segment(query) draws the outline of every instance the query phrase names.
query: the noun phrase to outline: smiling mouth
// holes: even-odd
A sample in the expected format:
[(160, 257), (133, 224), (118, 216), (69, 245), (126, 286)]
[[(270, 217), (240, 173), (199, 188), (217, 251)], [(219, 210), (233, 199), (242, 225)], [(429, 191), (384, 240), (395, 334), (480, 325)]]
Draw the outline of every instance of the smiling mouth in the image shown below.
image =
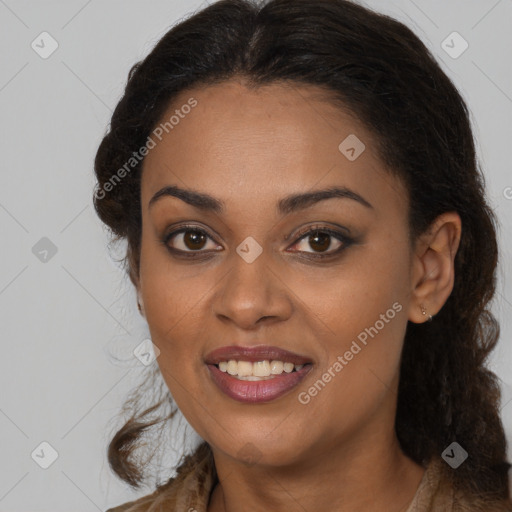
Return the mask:
[[(248, 404), (258, 404), (272, 401), (292, 391), (303, 380), (313, 367), (312, 363), (297, 365), (290, 364), (285, 367), (286, 363), (282, 362), (282, 372), (268, 375), (247, 375), (250, 366), (241, 363), (249, 363), (257, 373), (267, 371), (269, 366), (275, 361), (265, 361), (254, 362), (230, 360), (226, 362), (221, 362), (207, 365), (212, 381), (223, 394), (236, 401)], [(232, 371), (241, 367), (241, 374), (231, 375), (228, 371), (230, 363)], [(274, 364), (274, 373), (281, 369), (281, 364)], [(223, 363), (227, 365), (224, 372), (220, 367), (224, 367)]]
[(288, 393), (300, 383), (312, 369), (314, 364), (311, 358), (290, 351), (276, 346), (258, 345), (254, 346), (232, 345), (218, 348), (206, 355), (204, 362), (208, 368), (211, 379), (218, 389), (225, 395), (237, 401), (252, 404), (272, 401)]
[(214, 366), (224, 373), (226, 373), (239, 380), (250, 381), (270, 380), (280, 375), (298, 372), (305, 366), (310, 365), (312, 363), (296, 364), (290, 362), (278, 360), (263, 360), (254, 362), (249, 361), (230, 359), (232, 360), (221, 361)]

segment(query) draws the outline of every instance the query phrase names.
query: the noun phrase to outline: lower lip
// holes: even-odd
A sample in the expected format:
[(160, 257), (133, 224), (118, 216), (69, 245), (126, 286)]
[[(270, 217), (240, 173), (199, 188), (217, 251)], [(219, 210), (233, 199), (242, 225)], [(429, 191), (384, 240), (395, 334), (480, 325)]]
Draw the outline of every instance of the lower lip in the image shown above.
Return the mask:
[(272, 378), (258, 381), (250, 381), (240, 380), (227, 373), (220, 370), (214, 365), (209, 364), (208, 367), (213, 380), (220, 390), (230, 397), (238, 401), (246, 403), (258, 403), (272, 401), (285, 394), (298, 385), (310, 370), (312, 368), (311, 364), (305, 365), (298, 371), (276, 375)]

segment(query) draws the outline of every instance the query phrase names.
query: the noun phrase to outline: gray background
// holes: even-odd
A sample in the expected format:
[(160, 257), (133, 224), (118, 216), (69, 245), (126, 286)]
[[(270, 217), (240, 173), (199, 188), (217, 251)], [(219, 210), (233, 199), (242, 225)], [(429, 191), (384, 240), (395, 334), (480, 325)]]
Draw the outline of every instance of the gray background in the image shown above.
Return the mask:
[[(169, 27), (187, 14), (208, 4), (197, 0), (105, 0), (45, 0), (0, 0), (0, 85), (1, 161), (0, 214), (2, 263), (0, 267), (0, 316), (3, 356), (0, 360), (0, 511), (99, 511), (149, 492), (146, 488), (135, 494), (110, 473), (106, 460), (106, 445), (116, 425), (116, 415), (127, 393), (149, 369), (133, 356), (133, 349), (148, 336), (148, 329), (138, 314), (132, 287), (107, 248), (107, 237), (93, 211), (91, 199), (94, 182), (92, 167), (93, 158), (132, 64), (144, 57)], [(512, 440), (512, 283), (511, 260), (512, 178), (509, 155), (512, 131), (512, 74), (510, 52), (512, 45), (512, 0), (372, 0), (367, 4), (408, 24), (428, 45), (469, 103), (487, 181), (489, 200), (500, 218), (501, 257), (499, 289), (493, 308), (501, 323), (501, 339), (489, 365), (501, 377), (504, 394), (502, 413), (508, 436)], [(440, 44), (455, 30), (470, 44), (467, 50), (456, 59), (448, 55)], [(58, 49), (45, 60), (30, 45), (45, 30), (58, 42)], [(31, 456), (35, 449), (42, 461), (51, 452), (39, 443), (46, 441), (59, 455), (49, 469), (42, 469)], [(460, 42), (448, 40), (453, 52), (461, 49)]]

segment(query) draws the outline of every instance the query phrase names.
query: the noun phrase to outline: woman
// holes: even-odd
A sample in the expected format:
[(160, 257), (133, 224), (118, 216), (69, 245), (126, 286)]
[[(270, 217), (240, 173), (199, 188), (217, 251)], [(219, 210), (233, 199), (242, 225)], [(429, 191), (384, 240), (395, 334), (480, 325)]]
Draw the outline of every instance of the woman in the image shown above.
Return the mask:
[(148, 429), (170, 419), (176, 411), (156, 419), (150, 414), (174, 403), (204, 441), (178, 468), (176, 477), (158, 485), (154, 493), (110, 511), (342, 510), (347, 511), (512, 511), (507, 480), (506, 440), (500, 419), (498, 380), (483, 364), (498, 339), (498, 323), (486, 307), (494, 294), (497, 251), (494, 214), (487, 205), (466, 107), (458, 92), (418, 38), (404, 25), (346, 0), (274, 0), (257, 5), (247, 0), (225, 0), (213, 4), (170, 30), (143, 61), (135, 65), (96, 158), (95, 210), (118, 239), (127, 239), (127, 267), (158, 354), (158, 368), (169, 392), (156, 404), (148, 403), (142, 390), (132, 399), (133, 415), (109, 444), (109, 463), (118, 476), (135, 488), (144, 481), (144, 465), (136, 454)]

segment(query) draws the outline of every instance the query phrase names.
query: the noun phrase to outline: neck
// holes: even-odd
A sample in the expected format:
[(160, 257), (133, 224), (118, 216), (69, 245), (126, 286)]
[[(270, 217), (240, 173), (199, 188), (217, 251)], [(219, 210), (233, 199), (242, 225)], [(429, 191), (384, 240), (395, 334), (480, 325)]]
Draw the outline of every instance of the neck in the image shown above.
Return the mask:
[[(348, 443), (322, 450), (313, 449), (299, 461), (286, 466), (253, 465), (248, 467), (218, 451), (213, 450), (219, 482), (212, 494), (208, 512), (233, 512), (248, 508), (255, 512), (302, 510), (321, 510), (325, 512), (393, 512), (406, 509), (413, 499), (425, 470), (403, 454), (393, 431), (377, 439), (369, 437), (367, 432), (362, 432)], [(374, 449), (367, 448), (370, 441)]]

